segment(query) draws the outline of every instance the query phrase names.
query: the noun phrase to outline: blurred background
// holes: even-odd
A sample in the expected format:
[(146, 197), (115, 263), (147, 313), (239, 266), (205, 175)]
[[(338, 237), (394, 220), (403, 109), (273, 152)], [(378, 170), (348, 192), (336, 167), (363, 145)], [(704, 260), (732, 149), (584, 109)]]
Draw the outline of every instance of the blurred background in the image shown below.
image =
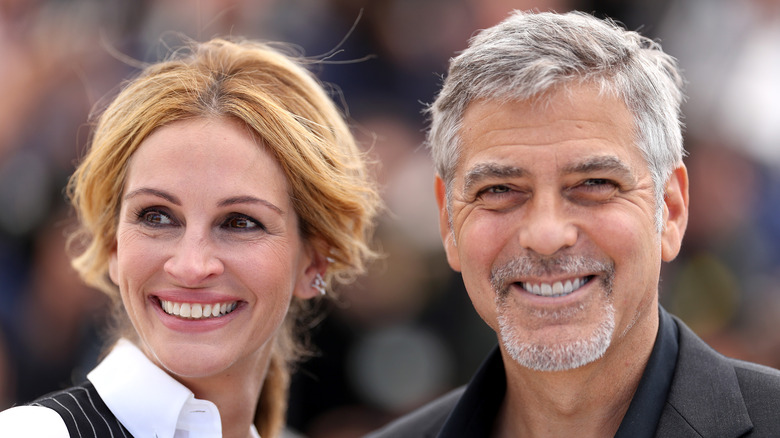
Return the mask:
[(776, 0), (278, 0), (0, 0), (0, 409), (29, 400), (83, 378), (101, 351), (106, 302), (101, 294), (80, 284), (64, 253), (64, 232), (71, 224), (62, 189), (89, 137), (89, 111), (115, 94), (122, 80), (137, 71), (128, 60), (157, 61), (182, 34), (200, 41), (216, 36), (232, 35), (293, 43), (307, 56), (328, 59), (313, 68), (348, 114), (358, 139), (380, 164), (376, 169), (389, 210), (380, 224), (378, 242), (388, 256), (373, 267), (371, 275), (340, 291), (345, 303), (328, 309), (328, 317), (311, 334), (321, 353), (301, 366), (293, 381), (289, 414), (290, 428), (312, 438), (358, 436), (466, 381), (497, 340), (472, 309), (458, 276), (449, 270), (440, 244), (432, 186), (432, 167), (426, 151), (420, 148), (425, 127), (421, 109), (432, 101), (448, 61), (476, 30), (496, 24), (512, 9), (581, 10), (612, 18), (661, 42), (666, 51), (677, 57), (689, 82), (685, 116), (691, 195), (690, 221), (680, 257), (663, 271), (660, 300), (714, 347), (728, 355), (780, 368), (780, 105), (780, 1)]

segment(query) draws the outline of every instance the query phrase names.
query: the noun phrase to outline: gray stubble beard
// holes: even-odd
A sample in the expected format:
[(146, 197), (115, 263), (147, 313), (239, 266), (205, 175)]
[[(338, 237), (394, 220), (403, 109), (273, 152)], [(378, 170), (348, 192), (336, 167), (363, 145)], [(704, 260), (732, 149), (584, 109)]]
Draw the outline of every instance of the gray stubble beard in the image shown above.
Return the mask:
[[(491, 283), (496, 294), (496, 303), (498, 314), (499, 335), (506, 352), (519, 364), (535, 371), (560, 371), (574, 369), (595, 361), (602, 357), (610, 345), (615, 329), (615, 312), (612, 295), (612, 284), (614, 276), (614, 263), (581, 256), (563, 256), (552, 258), (528, 257), (515, 258), (491, 271)], [(547, 275), (552, 273), (580, 275), (584, 272), (597, 272), (605, 274), (602, 281), (607, 300), (603, 306), (604, 317), (594, 331), (581, 338), (561, 343), (549, 344), (541, 342), (531, 342), (524, 339), (518, 328), (520, 324), (512, 318), (507, 302), (509, 291), (508, 279)], [(585, 309), (582, 303), (576, 307), (552, 311), (534, 311), (534, 317), (554, 321), (568, 318)]]

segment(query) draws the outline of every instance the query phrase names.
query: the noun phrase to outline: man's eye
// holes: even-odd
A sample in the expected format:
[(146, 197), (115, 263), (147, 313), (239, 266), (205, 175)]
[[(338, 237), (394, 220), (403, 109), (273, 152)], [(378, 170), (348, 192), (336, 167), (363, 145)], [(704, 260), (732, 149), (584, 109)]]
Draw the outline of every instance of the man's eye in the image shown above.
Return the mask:
[(583, 185), (587, 187), (591, 187), (595, 188), (596, 187), (605, 186), (614, 187), (615, 185), (612, 181), (605, 179), (596, 178), (592, 179), (589, 179), (584, 182), (583, 181)]
[(501, 185), (497, 185), (499, 186), (492, 186), (485, 190), (485, 192), (492, 194), (502, 194), (510, 192), (511, 189), (509, 187)]
[(592, 178), (584, 181), (582, 184), (583, 187), (589, 190), (611, 190), (618, 186), (613, 181), (603, 178)]
[(586, 202), (603, 202), (607, 201), (613, 197), (619, 189), (619, 185), (614, 180), (599, 178), (592, 178), (583, 181), (567, 190), (571, 199)]

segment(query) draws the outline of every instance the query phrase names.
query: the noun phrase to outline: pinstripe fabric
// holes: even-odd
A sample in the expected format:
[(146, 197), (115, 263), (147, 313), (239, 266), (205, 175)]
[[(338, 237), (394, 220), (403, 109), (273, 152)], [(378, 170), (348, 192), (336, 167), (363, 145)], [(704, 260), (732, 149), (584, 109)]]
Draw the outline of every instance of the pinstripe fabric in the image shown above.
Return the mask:
[(55, 410), (62, 418), (65, 423), (71, 438), (132, 438), (132, 436), (110, 411), (98, 394), (91, 382), (87, 381), (80, 385), (58, 392), (49, 394), (31, 403), (29, 405), (46, 407)]

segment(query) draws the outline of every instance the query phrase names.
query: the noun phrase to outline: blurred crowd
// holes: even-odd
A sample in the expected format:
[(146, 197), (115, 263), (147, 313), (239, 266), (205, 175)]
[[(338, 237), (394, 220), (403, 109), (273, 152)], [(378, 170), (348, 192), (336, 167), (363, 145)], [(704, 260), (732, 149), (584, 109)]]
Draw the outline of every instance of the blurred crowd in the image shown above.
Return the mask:
[(420, 111), (432, 100), (450, 59), (476, 30), (498, 23), (512, 9), (581, 10), (612, 18), (661, 42), (666, 51), (677, 57), (690, 84), (684, 110), (691, 189), (691, 216), (681, 256), (663, 271), (660, 301), (720, 351), (730, 355), (780, 368), (780, 235), (780, 55), (780, 0), (215, 0), (0, 0), (0, 410), (82, 379), (100, 355), (107, 302), (101, 294), (82, 285), (68, 263), (63, 236), (74, 220), (63, 195), (64, 183), (89, 139), (91, 114), (101, 108), (142, 63), (157, 60), (186, 37), (199, 40), (228, 35), (288, 42), (316, 62), (311, 66), (346, 112), (362, 145), (373, 155), (388, 211), (380, 224), (377, 243), (387, 255), (364, 279), (340, 290), (341, 300), (328, 308), (328, 316), (311, 334), (321, 353), (301, 366), (293, 381), (289, 415), (290, 426), (311, 438), (358, 436), (464, 382), (497, 340), (472, 309), (458, 276), (450, 271), (441, 248), (432, 183), (432, 166), (422, 144), (426, 122)]

